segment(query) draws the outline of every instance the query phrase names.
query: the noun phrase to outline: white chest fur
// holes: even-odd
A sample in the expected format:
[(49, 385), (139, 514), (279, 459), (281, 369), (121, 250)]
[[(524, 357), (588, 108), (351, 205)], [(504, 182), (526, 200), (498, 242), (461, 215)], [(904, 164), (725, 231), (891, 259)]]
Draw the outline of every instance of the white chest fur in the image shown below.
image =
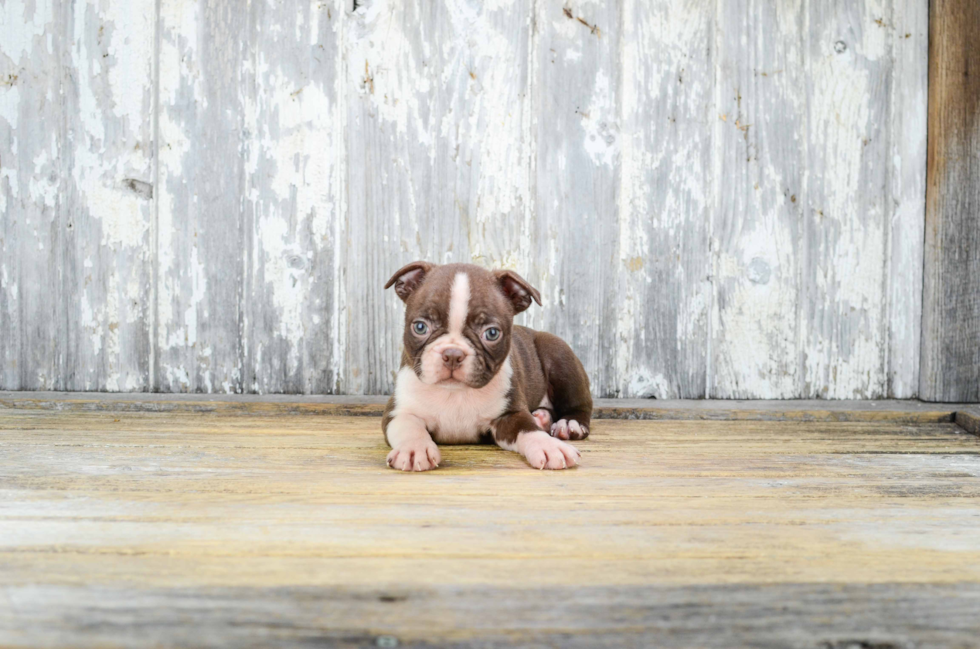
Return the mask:
[(396, 380), (394, 417), (403, 414), (413, 415), (424, 421), (427, 429), (435, 442), (442, 444), (463, 444), (476, 442), (482, 434), (490, 430), (491, 422), (505, 412), (507, 405), (513, 371), (509, 357), (501, 369), (487, 385), (479, 389), (467, 387), (447, 387), (440, 385), (430, 385), (422, 383), (410, 367), (401, 367)]

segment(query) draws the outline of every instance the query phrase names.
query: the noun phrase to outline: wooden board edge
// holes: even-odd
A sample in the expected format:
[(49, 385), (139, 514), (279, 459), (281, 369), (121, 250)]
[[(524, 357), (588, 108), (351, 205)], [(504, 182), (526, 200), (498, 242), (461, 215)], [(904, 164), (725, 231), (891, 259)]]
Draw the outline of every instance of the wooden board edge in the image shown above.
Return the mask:
[(955, 423), (968, 432), (980, 436), (980, 406), (962, 409), (956, 411), (954, 419)]
[(59, 400), (26, 397), (22, 398), (0, 398), (0, 410), (39, 410), (89, 412), (180, 413), (260, 415), (374, 416), (379, 417), (383, 414), (384, 403), (303, 402), (265, 401), (183, 400), (178, 401), (158, 400), (115, 400), (81, 399)]
[[(976, 410), (968, 406), (959, 407), (910, 401), (879, 402), (749, 401), (730, 402), (701, 400), (640, 403), (635, 400), (601, 400), (594, 409), (593, 419), (705, 421), (873, 422), (918, 424), (954, 422), (959, 411), (968, 425), (976, 421)], [(84, 412), (179, 413), (270, 416), (281, 415), (354, 416), (378, 417), (382, 415), (387, 398), (383, 396), (359, 397), (321, 396), (192, 395), (69, 393), (8, 393), (0, 393), (0, 410), (38, 410)]]

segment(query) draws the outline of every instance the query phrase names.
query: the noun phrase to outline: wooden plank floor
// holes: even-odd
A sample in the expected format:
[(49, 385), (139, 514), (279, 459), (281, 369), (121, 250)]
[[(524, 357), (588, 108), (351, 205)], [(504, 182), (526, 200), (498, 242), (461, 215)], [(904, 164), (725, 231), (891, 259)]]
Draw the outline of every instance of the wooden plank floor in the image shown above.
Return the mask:
[(173, 412), (94, 412), (0, 409), (0, 646), (475, 646), (845, 647), (980, 646), (980, 439), (953, 423), (740, 421), (596, 421), (593, 438), (581, 443), (583, 466), (564, 472), (531, 471), (517, 455), (488, 446), (443, 448), (443, 467), (427, 474), (403, 474), (388, 469), (376, 417)]

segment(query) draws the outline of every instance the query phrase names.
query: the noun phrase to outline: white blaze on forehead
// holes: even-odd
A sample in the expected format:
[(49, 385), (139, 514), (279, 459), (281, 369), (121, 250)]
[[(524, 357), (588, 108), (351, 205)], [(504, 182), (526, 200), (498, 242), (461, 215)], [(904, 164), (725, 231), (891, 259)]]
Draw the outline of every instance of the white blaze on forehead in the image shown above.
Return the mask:
[(468, 274), (464, 272), (458, 272), (455, 277), (451, 289), (449, 315), (449, 329), (450, 335), (461, 335), (463, 331), (467, 319), (470, 296), (470, 288)]

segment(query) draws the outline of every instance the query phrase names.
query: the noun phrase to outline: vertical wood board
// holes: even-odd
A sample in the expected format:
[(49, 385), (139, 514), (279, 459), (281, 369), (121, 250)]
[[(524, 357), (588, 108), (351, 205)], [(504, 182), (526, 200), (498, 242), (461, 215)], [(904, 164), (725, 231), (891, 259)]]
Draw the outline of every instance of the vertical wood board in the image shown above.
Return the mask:
[(532, 231), (536, 269), (532, 274), (546, 304), (543, 313), (532, 315), (531, 324), (564, 337), (583, 362), (596, 394), (616, 393), (616, 322), (624, 310), (618, 299), (619, 245), (618, 181), (620, 169), (620, 3), (586, 0), (563, 4), (545, 0), (536, 3), (532, 49), (531, 134), (534, 149), (532, 167), (535, 225)]
[(938, 401), (980, 401), (980, 47), (980, 6), (968, 0), (934, 0), (930, 7), (929, 125), (927, 200), (920, 393), (923, 399)]
[(154, 389), (166, 392), (241, 392), (244, 388), (244, 282), (251, 253), (241, 213), (246, 185), (244, 151), (245, 107), (247, 87), (244, 62), (249, 58), (249, 15), (237, 0), (208, 0), (192, 3), (181, 0), (160, 0), (159, 144), (155, 308), (156, 352)]
[(135, 0), (123, 3), (102, 3), (91, 0), (71, 3), (70, 57), (65, 70), (67, 147), (63, 155), (72, 165), (63, 230), (67, 236), (59, 266), (64, 284), (64, 303), (67, 332), (66, 362), (61, 379), (72, 390), (146, 391), (150, 386), (150, 350), (153, 274), (154, 176), (155, 54), (156, 0)]
[(67, 209), (71, 169), (68, 155), (65, 69), (69, 55), (65, 41), (71, 33), (69, 6), (57, 0), (30, 2), (10, 0), (0, 5), (0, 206), (0, 379), (5, 387), (28, 390), (63, 388), (66, 384), (67, 323), (64, 306), (62, 261), (67, 235)]
[(615, 336), (615, 384), (605, 387), (608, 393), (637, 397), (694, 398), (704, 397), (707, 377), (707, 340), (711, 298), (710, 220), (713, 186), (714, 76), (716, 20), (715, 8), (705, 3), (653, 3), (633, 0), (623, 3), (621, 46), (621, 162), (618, 203), (618, 250), (611, 261), (618, 290), (614, 320), (605, 325)]
[(342, 33), (346, 4), (337, 0), (313, 3), (296, 0), (281, 3), (251, 2), (249, 20), (251, 50), (243, 63), (245, 79), (244, 125), (245, 191), (242, 214), (247, 249), (243, 301), (244, 391), (266, 393), (313, 393), (336, 392), (340, 378), (339, 319), (334, 307), (337, 300), (337, 262), (342, 248), (341, 229), (345, 206), (342, 179), (344, 164)]
[(800, 274), (806, 263), (801, 218), (806, 178), (806, 86), (804, 36), (808, 28), (803, 1), (774, 3), (764, 0), (728, 0), (719, 4), (713, 150), (714, 203), (711, 221), (712, 280), (714, 291), (711, 306), (708, 397), (757, 398), (764, 394), (783, 399), (798, 395), (803, 391), (802, 367)]

